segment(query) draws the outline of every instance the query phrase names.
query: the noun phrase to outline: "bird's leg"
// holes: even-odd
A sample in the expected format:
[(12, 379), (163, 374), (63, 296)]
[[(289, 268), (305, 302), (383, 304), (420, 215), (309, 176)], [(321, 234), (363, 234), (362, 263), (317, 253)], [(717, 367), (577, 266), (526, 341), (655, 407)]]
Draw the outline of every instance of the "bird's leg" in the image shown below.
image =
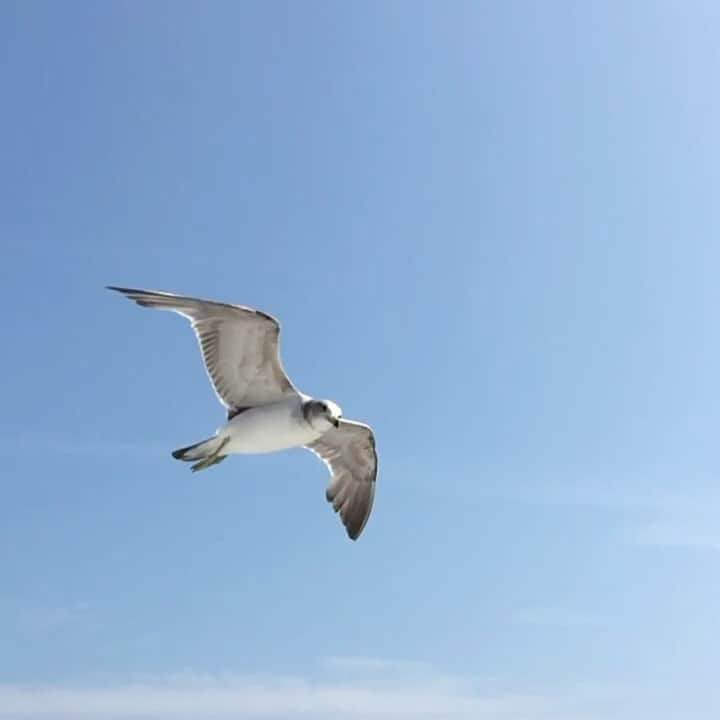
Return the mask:
[(208, 458), (195, 464), (196, 465), (191, 466), (191, 471), (196, 472), (200, 470), (206, 469), (212, 466), (220, 463), (227, 458), (227, 455), (222, 455), (220, 456), (213, 456), (213, 459)]
[(191, 467), (191, 471), (195, 472), (206, 469), (223, 461), (228, 456), (224, 455), (221, 455), (221, 452), (230, 439), (225, 437), (217, 449), (217, 450)]

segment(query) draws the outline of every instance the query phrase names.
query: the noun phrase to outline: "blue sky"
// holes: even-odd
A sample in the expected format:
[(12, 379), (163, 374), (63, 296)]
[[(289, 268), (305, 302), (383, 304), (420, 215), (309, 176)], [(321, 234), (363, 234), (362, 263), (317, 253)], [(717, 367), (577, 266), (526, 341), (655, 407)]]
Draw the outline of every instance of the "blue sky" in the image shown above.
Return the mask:
[[(718, 606), (720, 600), (719, 277), (718, 7), (712, 2), (572, 2), (157, 3), (5, 2), (0, 9), (0, 244), (5, 331), (0, 498), (0, 719), (337, 718), (567, 720), (717, 718)], [(105, 284), (147, 287), (255, 305), (282, 319), (284, 364), (302, 390), (338, 400), (347, 414), (376, 429), (381, 464), (375, 509), (361, 540), (351, 544), (324, 499), (326, 469), (306, 451), (235, 459), (196, 476), (168, 452), (210, 434), (223, 421), (189, 329), (180, 318), (142, 310), (103, 290)]]

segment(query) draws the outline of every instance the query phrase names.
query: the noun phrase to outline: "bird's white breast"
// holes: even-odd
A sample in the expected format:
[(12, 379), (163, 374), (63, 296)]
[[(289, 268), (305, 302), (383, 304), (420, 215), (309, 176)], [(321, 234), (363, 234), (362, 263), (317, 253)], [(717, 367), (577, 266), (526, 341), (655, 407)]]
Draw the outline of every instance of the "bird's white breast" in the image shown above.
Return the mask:
[(258, 407), (247, 410), (234, 417), (219, 431), (218, 435), (230, 438), (223, 450), (223, 454), (244, 454), (267, 453), (305, 445), (317, 439), (322, 434), (315, 430), (303, 419), (298, 400), (293, 400)]

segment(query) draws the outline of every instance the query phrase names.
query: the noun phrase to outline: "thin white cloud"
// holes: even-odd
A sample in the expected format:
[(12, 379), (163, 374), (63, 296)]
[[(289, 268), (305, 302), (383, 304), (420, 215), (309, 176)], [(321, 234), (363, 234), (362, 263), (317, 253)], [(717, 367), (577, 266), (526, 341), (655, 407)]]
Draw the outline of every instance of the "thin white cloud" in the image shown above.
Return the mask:
[(624, 527), (620, 529), (619, 536), (623, 541), (650, 548), (684, 548), (690, 550), (720, 550), (720, 534), (717, 530), (716, 518), (720, 507), (720, 491), (713, 487), (689, 487), (682, 491), (672, 491), (663, 489), (641, 488), (635, 483), (608, 483), (603, 486), (591, 483), (552, 483), (543, 485), (503, 488), (499, 496), (506, 501), (552, 506), (585, 507), (620, 515), (624, 520)]
[(322, 661), (323, 666), (331, 670), (335, 669), (348, 670), (361, 673), (388, 672), (401, 672), (404, 674), (417, 670), (427, 672), (431, 672), (431, 666), (425, 663), (410, 661), (404, 661), (363, 656), (331, 656)]
[[(0, 685), (0, 719), (17, 720), (31, 718), (114, 720), (185, 720), (190, 718), (208, 720), (241, 720), (257, 718), (292, 720), (296, 718), (329, 719), (390, 720), (555, 720), (564, 716), (558, 703), (545, 696), (529, 693), (482, 693), (458, 678), (450, 683), (446, 674), (435, 674), (427, 667), (422, 678), (401, 677), (407, 668), (389, 664), (384, 669), (392, 669), (395, 682), (379, 684), (371, 678), (337, 681), (314, 681), (306, 677), (259, 677), (186, 674), (109, 686), (38, 686)], [(351, 667), (362, 677), (368, 669), (367, 660), (352, 659), (345, 663), (335, 658), (328, 665)], [(382, 667), (383, 661), (376, 661), (374, 672)]]
[(514, 622), (527, 625), (563, 628), (585, 628), (602, 627), (606, 622), (604, 618), (599, 615), (555, 608), (527, 608), (516, 612), (511, 616)]
[(116, 456), (151, 457), (167, 454), (173, 443), (167, 444), (117, 440), (108, 441), (86, 437), (81, 438), (73, 437), (67, 437), (39, 432), (30, 434), (6, 435), (0, 441), (0, 447), (5, 454), (18, 453), (37, 452), (39, 448), (44, 452), (60, 455), (77, 456), (95, 456), (99, 457)]
[(553, 482), (534, 485), (506, 485), (496, 491), (497, 497), (508, 501), (528, 504), (588, 507), (611, 510), (620, 510), (634, 512), (665, 512), (694, 513), (707, 511), (708, 505), (720, 505), (720, 492), (711, 487), (687, 489), (681, 492), (662, 489), (644, 488), (630, 478), (622, 481), (600, 483), (575, 481), (571, 482)]
[(683, 521), (678, 523), (672, 522), (656, 522), (640, 526), (634, 529), (631, 534), (632, 540), (639, 545), (650, 547), (684, 549), (693, 550), (720, 551), (720, 536), (715, 527), (715, 523), (702, 522), (689, 524)]
[(66, 606), (29, 608), (21, 612), (18, 618), (18, 626), (21, 631), (33, 633), (42, 633), (54, 631), (77, 623), (87, 619), (88, 607), (86, 603), (80, 602)]
[(469, 686), (466, 680), (450, 673), (440, 672), (428, 663), (358, 656), (328, 657), (321, 663), (325, 674), (335, 682), (351, 683), (360, 680), (365, 687), (383, 688), (412, 687), (422, 687), (426, 690), (432, 688), (434, 692), (455, 693), (467, 690)]

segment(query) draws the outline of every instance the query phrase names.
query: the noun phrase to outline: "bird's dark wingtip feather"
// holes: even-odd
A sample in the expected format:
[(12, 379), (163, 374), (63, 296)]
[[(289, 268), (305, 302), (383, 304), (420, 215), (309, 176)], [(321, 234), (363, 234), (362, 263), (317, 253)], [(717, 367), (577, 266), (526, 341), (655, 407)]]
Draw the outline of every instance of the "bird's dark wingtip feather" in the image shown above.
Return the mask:
[(143, 294), (152, 294), (145, 291), (130, 288), (126, 288), (114, 286), (106, 286), (106, 289), (117, 292), (123, 295), (140, 306), (143, 307), (151, 307), (152, 303), (142, 297)]
[(131, 289), (117, 286), (107, 285), (105, 289), (127, 295), (130, 293), (135, 292)]

